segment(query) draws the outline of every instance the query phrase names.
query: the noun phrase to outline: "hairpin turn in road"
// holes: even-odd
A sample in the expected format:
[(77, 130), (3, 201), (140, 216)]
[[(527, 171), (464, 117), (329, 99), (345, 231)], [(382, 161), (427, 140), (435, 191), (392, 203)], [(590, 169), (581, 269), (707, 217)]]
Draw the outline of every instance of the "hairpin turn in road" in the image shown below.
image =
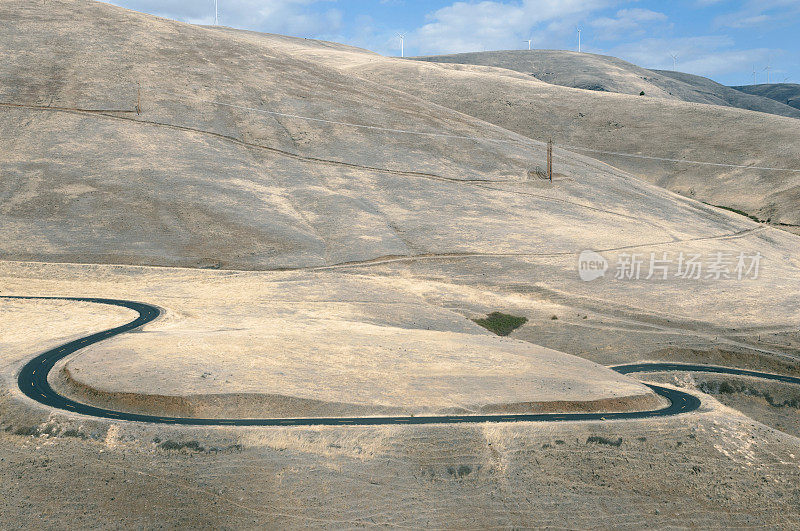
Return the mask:
[[(162, 311), (158, 308), (144, 303), (124, 300), (84, 297), (46, 297), (0, 296), (0, 298), (42, 300), (66, 300), (118, 306), (136, 311), (140, 315), (129, 323), (77, 339), (36, 356), (23, 367), (18, 377), (19, 388), (28, 397), (47, 406), (89, 416), (127, 421), (168, 424), (208, 426), (337, 426), (407, 424), (443, 424), (538, 421), (574, 421), (640, 419), (669, 416), (696, 411), (702, 403), (695, 395), (672, 389), (646, 383), (654, 392), (668, 400), (670, 405), (661, 409), (637, 412), (595, 413), (494, 414), (490, 415), (443, 415), (421, 416), (241, 419), (208, 419), (137, 414), (111, 410), (80, 403), (57, 393), (49, 384), (47, 376), (58, 361), (85, 347), (141, 327), (159, 317)], [(704, 372), (748, 376), (800, 385), (800, 378), (733, 368), (693, 364), (652, 362), (621, 365), (610, 368), (622, 374), (675, 371)]]

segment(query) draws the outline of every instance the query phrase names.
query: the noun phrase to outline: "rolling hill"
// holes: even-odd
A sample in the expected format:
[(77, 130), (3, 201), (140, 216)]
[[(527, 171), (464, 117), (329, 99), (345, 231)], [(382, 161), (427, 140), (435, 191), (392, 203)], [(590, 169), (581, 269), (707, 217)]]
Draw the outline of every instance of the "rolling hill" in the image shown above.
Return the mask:
[(741, 86), (731, 87), (742, 92), (772, 99), (781, 103), (795, 108), (800, 109), (800, 84), (782, 83), (776, 83), (772, 84), (765, 84)]
[(644, 92), (644, 96), (664, 99), (726, 106), (797, 118), (800, 114), (796, 109), (757, 94), (746, 94), (703, 77), (677, 72), (647, 69), (611, 56), (557, 50), (507, 51), (479, 52), (412, 58), (417, 60), (442, 63), (490, 66), (524, 73), (551, 84), (588, 90), (634, 95)]
[(800, 224), (800, 214), (795, 207), (800, 197), (800, 130), (797, 119), (727, 107), (660, 98), (645, 98), (633, 95), (575, 89), (542, 82), (529, 75), (495, 67), (427, 62), (407, 60), (398, 64), (363, 56), (346, 69), (354, 74), (377, 83), (384, 83), (415, 96), (497, 125), (536, 140), (552, 138), (566, 149), (584, 153), (650, 182), (704, 202), (734, 208), (764, 220), (789, 224)]
[[(700, 236), (738, 230), (746, 221), (694, 202), (687, 202), (592, 159), (571, 153), (559, 156), (559, 188), (542, 190), (530, 177), (545, 161), (545, 145), (488, 122), (516, 127), (498, 115), (482, 122), (468, 97), (452, 102), (453, 93), (409, 95), (415, 90), (410, 84), (389, 88), (389, 79), (422, 67), (446, 81), (469, 81), (469, 90), (497, 88), (497, 81), (545, 90), (568, 90), (539, 82), (457, 71), (426, 63), (388, 59), (356, 49), (303, 40), (187, 25), (92, 2), (63, 0), (46, 4), (11, 2), (0, 5), (1, 16), (15, 20), (16, 31), (0, 43), (10, 59), (0, 66), (0, 129), (11, 144), (3, 153), (0, 217), (5, 233), (0, 249), (7, 259), (255, 269), (323, 266), (393, 256), (486, 253), (542, 253), (629, 245), (661, 239), (660, 233)], [(605, 237), (559, 229), (577, 216), (606, 227)], [(371, 62), (382, 80), (364, 82), (371, 74), (358, 66)], [(682, 220), (679, 225), (657, 222), (663, 218)], [(483, 109), (506, 104), (501, 97)], [(524, 228), (508, 233), (509, 224)], [(655, 110), (661, 100), (649, 100)], [(559, 119), (573, 119), (567, 111)]]
[[(797, 393), (755, 380), (721, 374), (674, 372), (642, 376), (674, 391), (670, 417), (653, 410), (668, 406), (651, 386), (609, 366), (652, 360), (722, 365), (789, 375), (800, 375), (800, 238), (707, 203), (734, 207), (778, 221), (799, 223), (800, 174), (756, 167), (799, 167), (798, 119), (710, 104), (560, 86), (508, 68), (404, 60), (334, 43), (179, 23), (89, 0), (7, 0), (0, 3), (0, 137), (0, 492), (0, 526), (177, 528), (374, 527), (432, 528), (738, 527), (781, 526), (798, 518)], [(145, 303), (152, 321), (119, 336), (119, 326), (138, 326), (131, 304), (106, 308), (109, 298)], [(556, 140), (553, 179), (545, 178), (547, 138)], [(519, 413), (556, 413), (541, 423), (506, 416)], [(48, 403), (49, 385), (66, 400)], [(500, 338), (498, 323), (519, 326)], [(130, 413), (185, 417), (136, 419)], [(463, 416), (497, 414), (492, 423)], [(739, 164), (735, 167), (690, 163), (686, 160)], [(391, 416), (391, 424), (373, 424), (375, 416)]]

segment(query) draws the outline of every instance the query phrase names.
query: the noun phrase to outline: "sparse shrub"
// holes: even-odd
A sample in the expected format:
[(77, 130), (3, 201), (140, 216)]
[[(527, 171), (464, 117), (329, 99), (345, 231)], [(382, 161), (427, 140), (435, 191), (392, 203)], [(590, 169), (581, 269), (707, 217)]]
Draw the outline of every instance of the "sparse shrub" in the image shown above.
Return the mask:
[(44, 426), (44, 427), (40, 429), (40, 433), (52, 436), (58, 434), (59, 430), (59, 429), (56, 425), (52, 424), (48, 424)]
[[(763, 223), (763, 220), (761, 220), (757, 217), (735, 208), (718, 205), (714, 205), (703, 201), (704, 204), (732, 212), (748, 218), (754, 221), (759, 223)], [(769, 222), (769, 220), (766, 221)]]
[(460, 465), (458, 468), (451, 466), (446, 469), (449, 475), (459, 478), (462, 478), (472, 473), (472, 468), (467, 465)]
[(623, 439), (620, 437), (616, 439), (609, 439), (605, 437), (601, 436), (591, 436), (587, 438), (587, 444), (593, 443), (594, 444), (599, 444), (612, 446), (617, 447), (621, 446)]
[(745, 385), (741, 385), (737, 386), (726, 381), (720, 383), (702, 382), (698, 387), (702, 392), (710, 394), (731, 394), (740, 393), (745, 395), (764, 399), (770, 406), (778, 408), (788, 407), (798, 409), (800, 409), (800, 398), (793, 397), (783, 401), (780, 401), (773, 397), (769, 391), (762, 391), (756, 388)]
[(178, 451), (186, 449), (187, 450), (197, 452), (201, 452), (205, 451), (205, 448), (201, 446), (197, 441), (180, 442), (168, 440), (160, 444), (159, 447), (166, 450), (171, 450)]

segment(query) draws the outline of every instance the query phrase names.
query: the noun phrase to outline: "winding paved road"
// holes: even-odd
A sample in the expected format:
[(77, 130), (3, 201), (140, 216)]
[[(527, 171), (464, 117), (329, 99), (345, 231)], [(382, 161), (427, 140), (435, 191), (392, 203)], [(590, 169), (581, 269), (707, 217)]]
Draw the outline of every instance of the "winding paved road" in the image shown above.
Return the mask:
[[(144, 415), (111, 410), (80, 403), (59, 394), (48, 383), (47, 376), (57, 362), (80, 349), (120, 334), (134, 330), (156, 319), (162, 313), (157, 307), (139, 302), (101, 298), (0, 296), (9, 299), (78, 301), (116, 306), (138, 311), (139, 316), (129, 323), (81, 338), (52, 349), (34, 358), (23, 367), (18, 377), (18, 385), (22, 392), (32, 399), (47, 406), (90, 416), (119, 420), (154, 423), (208, 426), (299, 426), (346, 425), (433, 424), (445, 424), (535, 421), (571, 421), (637, 419), (670, 416), (697, 410), (702, 404), (697, 397), (678, 390), (647, 384), (655, 393), (668, 399), (671, 405), (661, 409), (641, 412), (465, 415), (405, 416), (341, 418), (206, 419)], [(783, 382), (800, 384), (800, 378), (733, 368), (679, 363), (639, 363), (610, 367), (623, 374), (643, 372), (683, 371), (720, 373), (755, 377)]]

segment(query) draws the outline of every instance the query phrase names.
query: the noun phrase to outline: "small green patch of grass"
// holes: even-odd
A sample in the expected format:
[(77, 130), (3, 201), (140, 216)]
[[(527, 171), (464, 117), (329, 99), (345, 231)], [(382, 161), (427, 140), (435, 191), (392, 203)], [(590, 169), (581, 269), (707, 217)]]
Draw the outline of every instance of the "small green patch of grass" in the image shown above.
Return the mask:
[(527, 322), (527, 318), (515, 316), (498, 312), (491, 312), (486, 318), (474, 319), (475, 323), (487, 329), (500, 336), (507, 336), (514, 330), (518, 328)]
[(714, 205), (703, 201), (704, 204), (732, 212), (748, 218), (754, 221), (759, 223), (763, 223), (764, 221), (758, 218), (743, 211), (739, 210), (735, 208), (718, 205)]

